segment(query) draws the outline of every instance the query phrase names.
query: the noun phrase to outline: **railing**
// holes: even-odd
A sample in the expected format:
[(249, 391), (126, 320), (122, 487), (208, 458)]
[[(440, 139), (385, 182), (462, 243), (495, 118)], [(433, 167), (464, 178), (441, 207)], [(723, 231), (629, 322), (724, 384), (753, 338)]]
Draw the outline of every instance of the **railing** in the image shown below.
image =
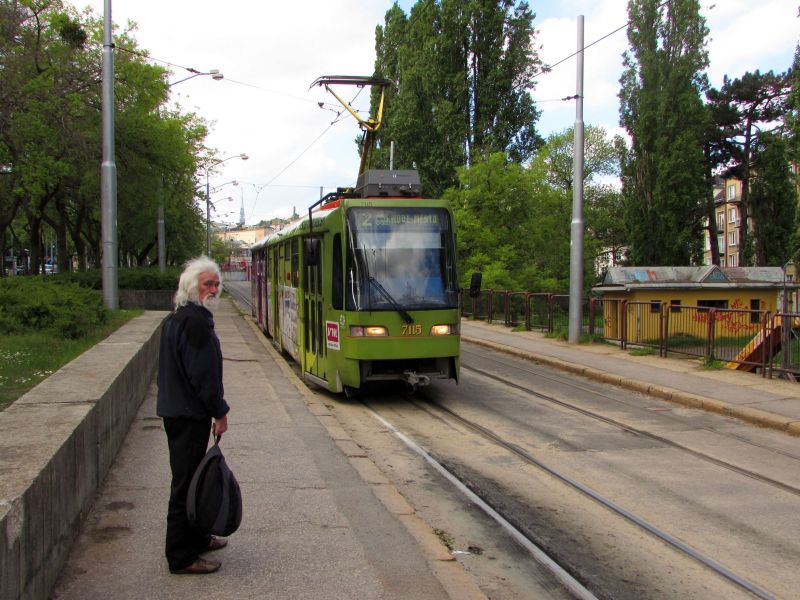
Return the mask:
[[(622, 350), (632, 346), (657, 349), (660, 357), (679, 354), (725, 363), (728, 368), (754, 371), (771, 378), (775, 374), (800, 381), (800, 313), (779, 313), (775, 315), (763, 310), (725, 309), (678, 305), (664, 302), (642, 302), (592, 297), (582, 299), (582, 332), (610, 341), (618, 341)], [(498, 321), (501, 313), (504, 325), (549, 333), (568, 330), (569, 296), (556, 294), (486, 289), (475, 298), (470, 298), (466, 290), (462, 290), (462, 316), (489, 322)]]
[(770, 322), (769, 329), (773, 332), (768, 343), (769, 348), (768, 377), (772, 377), (774, 372), (796, 381), (800, 379), (800, 313), (779, 312), (773, 316)]
[(623, 313), (622, 326), (621, 347), (624, 351), (630, 345), (659, 348), (659, 354), (662, 348), (663, 332), (663, 323), (661, 317), (661, 302), (625, 301), (622, 307)]

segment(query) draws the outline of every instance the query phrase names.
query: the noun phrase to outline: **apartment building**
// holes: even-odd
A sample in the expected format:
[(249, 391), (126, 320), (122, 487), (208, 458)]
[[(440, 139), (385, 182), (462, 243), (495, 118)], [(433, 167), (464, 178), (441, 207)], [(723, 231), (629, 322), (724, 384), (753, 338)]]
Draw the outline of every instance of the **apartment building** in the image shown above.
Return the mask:
[[(720, 267), (737, 267), (741, 266), (739, 241), (741, 221), (741, 204), (742, 182), (734, 178), (716, 178), (713, 189), (718, 246), (720, 254)], [(711, 265), (711, 244), (707, 228), (704, 233), (704, 248), (703, 265)]]

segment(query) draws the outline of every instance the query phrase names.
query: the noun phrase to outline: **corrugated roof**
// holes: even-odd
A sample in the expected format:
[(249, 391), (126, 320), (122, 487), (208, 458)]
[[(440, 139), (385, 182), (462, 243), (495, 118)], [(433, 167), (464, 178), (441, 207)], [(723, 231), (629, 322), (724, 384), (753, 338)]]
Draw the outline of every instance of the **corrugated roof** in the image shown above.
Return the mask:
[(683, 287), (688, 288), (711, 287), (774, 287), (778, 285), (787, 285), (792, 288), (797, 287), (797, 282), (787, 282), (784, 278), (784, 270), (780, 267), (719, 267), (712, 265), (692, 267), (610, 267), (601, 285), (595, 287), (596, 290), (608, 290), (618, 287), (629, 289), (638, 288), (674, 288)]
[(784, 280), (784, 270), (780, 267), (722, 267), (721, 270), (730, 281), (739, 282), (761, 282), (782, 283)]
[(727, 278), (720, 272), (718, 267), (712, 266), (688, 267), (670, 267), (666, 266), (648, 267), (609, 267), (603, 282), (604, 285), (611, 285), (659, 283), (697, 283), (708, 281), (726, 282)]

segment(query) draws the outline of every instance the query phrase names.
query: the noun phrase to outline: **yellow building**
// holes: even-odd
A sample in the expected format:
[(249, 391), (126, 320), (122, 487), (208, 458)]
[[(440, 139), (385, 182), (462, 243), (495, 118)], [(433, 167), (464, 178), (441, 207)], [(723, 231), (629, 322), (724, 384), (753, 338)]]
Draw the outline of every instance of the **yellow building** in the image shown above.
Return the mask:
[[(593, 292), (603, 298), (604, 337), (618, 339), (624, 325), (628, 341), (641, 341), (659, 339), (665, 326), (669, 328), (670, 335), (681, 334), (703, 337), (708, 334), (707, 327), (709, 309), (735, 309), (743, 311), (795, 312), (798, 308), (798, 283), (787, 278), (781, 267), (719, 267), (712, 265), (697, 267), (613, 267), (608, 270), (602, 283), (593, 288)], [(714, 321), (715, 335), (752, 335), (758, 331), (762, 319), (757, 312), (739, 312), (722, 310)], [(622, 301), (626, 301), (624, 314)]]

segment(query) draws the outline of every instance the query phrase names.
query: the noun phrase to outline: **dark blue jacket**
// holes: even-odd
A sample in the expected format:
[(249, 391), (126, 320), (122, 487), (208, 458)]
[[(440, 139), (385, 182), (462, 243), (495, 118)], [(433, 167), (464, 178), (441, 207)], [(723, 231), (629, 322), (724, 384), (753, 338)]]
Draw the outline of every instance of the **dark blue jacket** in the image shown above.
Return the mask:
[(216, 419), (223, 417), (230, 409), (224, 398), (222, 356), (219, 341), (215, 333), (212, 313), (202, 306), (190, 302), (166, 317), (161, 334), (158, 377), (157, 416), (197, 419), (212, 417)]

